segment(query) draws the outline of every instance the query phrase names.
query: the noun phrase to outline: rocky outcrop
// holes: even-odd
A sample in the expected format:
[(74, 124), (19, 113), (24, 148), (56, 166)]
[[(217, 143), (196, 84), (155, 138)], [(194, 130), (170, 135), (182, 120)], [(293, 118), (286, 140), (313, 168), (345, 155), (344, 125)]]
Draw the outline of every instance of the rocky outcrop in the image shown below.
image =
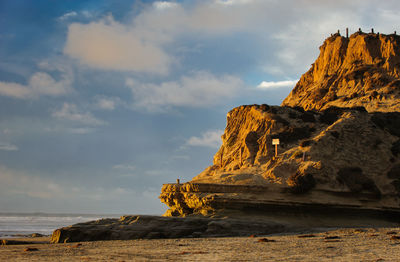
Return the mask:
[(393, 34), (389, 35), (357, 32), (348, 38), (336, 34), (326, 39), (320, 49), (320, 55), (308, 72), (304, 74), (287, 98), (283, 101), (282, 106), (300, 106), (307, 110), (322, 110), (332, 106), (341, 107), (352, 107), (363, 106), (370, 112), (376, 111), (389, 112), (400, 111), (400, 78), (400, 36)]
[[(287, 217), (299, 210), (317, 213), (324, 209), (330, 217), (332, 213), (349, 214), (355, 212), (370, 214), (381, 211), (395, 219), (400, 218), (400, 178), (398, 174), (400, 163), (400, 113), (369, 113), (363, 108), (355, 108), (349, 109), (332, 107), (321, 112), (305, 111), (299, 107), (294, 108), (263, 105), (240, 106), (227, 114), (227, 126), (222, 137), (222, 145), (214, 157), (214, 163), (188, 183), (182, 184), (165, 184), (159, 199), (170, 207), (165, 216), (189, 216), (195, 214), (210, 216), (232, 214), (239, 216), (247, 213), (251, 210), (258, 215), (269, 213), (273, 210), (285, 210)], [(278, 156), (274, 157), (275, 150), (271, 140), (275, 138), (279, 138)]]
[[(382, 218), (400, 221), (400, 57), (400, 36), (358, 32), (346, 38), (337, 33), (326, 39), (320, 49), (320, 55), (309, 71), (304, 74), (281, 106), (255, 105), (238, 107), (228, 112), (226, 129), (222, 137), (222, 145), (214, 157), (213, 164), (185, 185), (164, 185), (159, 199), (170, 207), (165, 216), (187, 216), (199, 214), (209, 216), (216, 216), (235, 210), (234, 215), (255, 213), (269, 217), (273, 213), (285, 213), (281, 220), (310, 214), (342, 215), (347, 219), (352, 212), (362, 212), (366, 216), (380, 213)], [(277, 157), (271, 141), (277, 137), (280, 141)], [(289, 223), (297, 223), (293, 218)]]
[(283, 232), (289, 228), (285, 224), (265, 220), (261, 221), (253, 220), (251, 224), (247, 221), (235, 219), (188, 218), (164, 217), (139, 215), (137, 216), (124, 216), (119, 219), (104, 219), (76, 224), (71, 226), (58, 229), (53, 232), (51, 239), (51, 243), (62, 243), (88, 241), (111, 240), (145, 239), (166, 238), (197, 237), (212, 237), (235, 236), (248, 236), (252, 234), (267, 234)]

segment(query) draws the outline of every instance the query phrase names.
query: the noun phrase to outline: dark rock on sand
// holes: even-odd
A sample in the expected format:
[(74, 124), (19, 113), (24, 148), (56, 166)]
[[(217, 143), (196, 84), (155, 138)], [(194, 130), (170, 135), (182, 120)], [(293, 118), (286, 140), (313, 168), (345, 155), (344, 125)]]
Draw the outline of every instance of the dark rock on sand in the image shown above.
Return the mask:
[(248, 220), (232, 219), (200, 218), (194, 217), (183, 218), (175, 217), (141, 216), (124, 216), (119, 219), (104, 219), (83, 223), (76, 224), (71, 226), (58, 229), (53, 232), (51, 239), (51, 243), (59, 243), (89, 241), (106, 240), (150, 239), (159, 238), (211, 237), (236, 236), (246, 236), (250, 234), (268, 234), (282, 232), (288, 229), (285, 225), (279, 223), (266, 220), (260, 221), (255, 220), (250, 222)]
[(31, 244), (35, 244), (38, 242), (24, 241), (18, 240), (14, 240), (2, 239), (1, 241), (1, 245), (22, 245)]

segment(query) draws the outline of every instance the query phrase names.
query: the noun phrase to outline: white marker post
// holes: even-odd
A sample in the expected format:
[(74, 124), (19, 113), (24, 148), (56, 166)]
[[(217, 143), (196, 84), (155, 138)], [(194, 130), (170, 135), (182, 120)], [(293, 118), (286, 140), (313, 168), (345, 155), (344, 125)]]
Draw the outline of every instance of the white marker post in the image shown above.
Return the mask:
[(272, 145), (275, 145), (275, 156), (276, 158), (278, 154), (278, 150), (277, 147), (280, 143), (279, 139), (272, 139)]

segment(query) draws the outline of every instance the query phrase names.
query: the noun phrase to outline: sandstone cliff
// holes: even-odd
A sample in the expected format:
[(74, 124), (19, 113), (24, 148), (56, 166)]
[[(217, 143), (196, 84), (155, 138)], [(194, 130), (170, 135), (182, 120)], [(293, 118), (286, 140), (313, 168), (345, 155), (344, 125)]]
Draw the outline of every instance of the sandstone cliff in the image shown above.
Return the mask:
[[(252, 206), (270, 208), (275, 205), (285, 205), (286, 207), (303, 206), (308, 204), (347, 208), (360, 208), (390, 210), (400, 209), (400, 113), (368, 113), (363, 108), (353, 109), (331, 108), (322, 112), (309, 112), (298, 108), (259, 105), (237, 107), (228, 113), (226, 130), (222, 137), (223, 143), (214, 158), (214, 164), (194, 178), (191, 182), (181, 185), (164, 185), (160, 199), (171, 208), (166, 215), (174, 215), (183, 216), (193, 214), (212, 215), (223, 209), (241, 209)], [(274, 158), (274, 147), (271, 142), (273, 138), (279, 138), (281, 143), (278, 148), (278, 157)]]
[(399, 73), (400, 69), (400, 36), (395, 35), (369, 34), (357, 32), (348, 38), (336, 34), (326, 39), (320, 49), (320, 55), (308, 72), (304, 74), (290, 94), (283, 102), (282, 106), (300, 106), (308, 110), (322, 110), (331, 106), (348, 107), (363, 106), (369, 111), (381, 111), (386, 112), (399, 111), (400, 85)]
[[(186, 184), (164, 184), (160, 197), (161, 201), (169, 206), (166, 216), (184, 216), (200, 214), (208, 216), (281, 214), (279, 219), (302, 216), (306, 213), (315, 215), (324, 214), (328, 217), (344, 214), (348, 217), (354, 214), (400, 220), (400, 111), (400, 57), (399, 36), (355, 33), (349, 39), (336, 34), (327, 39), (321, 47), (321, 54), (308, 72), (303, 75), (297, 85), (280, 106), (256, 105), (236, 107), (228, 113), (226, 129), (222, 137), (222, 145), (214, 157), (213, 164)], [(277, 158), (272, 141), (275, 137), (280, 139)], [(290, 224), (294, 220), (286, 219)]]

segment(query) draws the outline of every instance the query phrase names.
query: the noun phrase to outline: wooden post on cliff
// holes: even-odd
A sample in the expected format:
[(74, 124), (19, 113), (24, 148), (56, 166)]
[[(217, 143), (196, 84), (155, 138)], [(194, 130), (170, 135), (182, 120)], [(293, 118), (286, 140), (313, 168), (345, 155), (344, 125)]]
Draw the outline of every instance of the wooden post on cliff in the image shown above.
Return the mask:
[(180, 183), (180, 181), (179, 177), (176, 181), (176, 182), (179, 186)]
[(394, 31), (394, 35), (398, 34), (396, 33), (398, 32)]
[(278, 155), (278, 148), (277, 147), (280, 143), (279, 139), (273, 139), (272, 141), (272, 145), (275, 145), (275, 159)]
[(360, 27), (358, 32), (361, 33), (362, 33), (362, 31)]
[(346, 38), (349, 38), (349, 30), (350, 29), (346, 28)]
[(371, 28), (371, 33), (374, 34), (374, 30), (375, 29)]

